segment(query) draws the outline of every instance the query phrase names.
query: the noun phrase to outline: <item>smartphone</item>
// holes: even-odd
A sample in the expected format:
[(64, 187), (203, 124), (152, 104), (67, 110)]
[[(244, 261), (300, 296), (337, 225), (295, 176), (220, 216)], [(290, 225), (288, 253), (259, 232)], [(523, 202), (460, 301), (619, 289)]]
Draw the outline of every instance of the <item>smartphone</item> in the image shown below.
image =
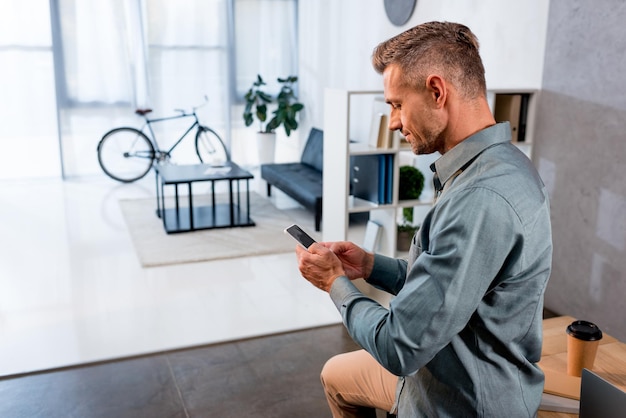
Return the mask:
[(292, 236), (299, 243), (305, 248), (308, 249), (310, 245), (317, 242), (297, 225), (295, 224), (285, 228), (284, 232)]

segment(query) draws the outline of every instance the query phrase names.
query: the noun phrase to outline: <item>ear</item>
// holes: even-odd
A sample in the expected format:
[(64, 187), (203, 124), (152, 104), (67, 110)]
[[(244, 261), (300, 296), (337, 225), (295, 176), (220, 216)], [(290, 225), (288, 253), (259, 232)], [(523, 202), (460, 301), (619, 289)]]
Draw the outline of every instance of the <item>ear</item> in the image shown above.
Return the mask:
[(438, 75), (434, 74), (428, 76), (426, 80), (426, 87), (432, 100), (435, 107), (440, 108), (444, 105), (447, 98), (447, 87), (444, 79)]

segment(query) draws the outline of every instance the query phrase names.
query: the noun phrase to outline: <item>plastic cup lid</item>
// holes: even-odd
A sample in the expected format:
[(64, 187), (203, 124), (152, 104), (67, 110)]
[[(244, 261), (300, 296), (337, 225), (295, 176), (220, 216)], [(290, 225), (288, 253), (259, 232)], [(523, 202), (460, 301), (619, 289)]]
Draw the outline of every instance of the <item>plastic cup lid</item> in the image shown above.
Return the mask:
[(566, 333), (578, 339), (586, 341), (594, 341), (602, 339), (602, 333), (598, 326), (590, 322), (582, 320), (576, 320), (566, 328)]

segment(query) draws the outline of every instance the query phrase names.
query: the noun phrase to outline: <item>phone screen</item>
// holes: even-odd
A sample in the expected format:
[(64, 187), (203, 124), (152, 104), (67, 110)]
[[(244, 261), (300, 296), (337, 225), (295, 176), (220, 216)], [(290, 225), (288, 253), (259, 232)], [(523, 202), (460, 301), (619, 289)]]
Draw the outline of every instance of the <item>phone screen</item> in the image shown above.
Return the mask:
[(300, 243), (304, 248), (308, 249), (310, 245), (316, 242), (315, 240), (304, 231), (297, 225), (292, 225), (284, 230), (284, 231), (290, 235)]

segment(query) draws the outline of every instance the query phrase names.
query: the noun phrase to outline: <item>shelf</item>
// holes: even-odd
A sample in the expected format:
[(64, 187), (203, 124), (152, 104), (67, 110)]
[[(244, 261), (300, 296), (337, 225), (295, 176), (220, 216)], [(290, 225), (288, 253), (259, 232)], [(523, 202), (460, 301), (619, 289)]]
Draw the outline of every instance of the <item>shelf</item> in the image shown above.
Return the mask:
[(348, 209), (350, 213), (366, 212), (375, 209), (379, 209), (392, 208), (395, 206), (392, 204), (380, 204), (350, 195), (348, 198)]
[[(377, 126), (367, 121), (389, 106), (376, 99), (382, 95), (382, 91), (357, 92), (326, 88), (324, 110), (324, 165), (323, 198), (323, 241), (341, 241), (347, 239), (350, 214), (369, 212), (369, 218), (382, 226), (377, 252), (391, 256), (397, 255), (396, 246), (397, 224), (399, 209), (407, 207), (427, 207), (432, 205), (432, 194), (427, 194), (419, 200), (398, 201), (400, 153), (411, 152), (411, 147), (405, 143), (401, 147), (400, 136), (396, 134), (389, 148), (372, 146), (372, 125)], [(386, 167), (390, 170), (384, 172), (385, 185), (384, 200), (389, 203), (379, 204), (361, 197), (376, 195), (376, 187), (382, 183), (371, 180), (372, 188), (369, 192), (374, 194), (362, 194), (363, 190), (355, 193), (362, 198), (349, 195), (353, 191), (355, 170), (351, 164), (357, 160), (353, 157), (375, 156), (376, 155), (390, 155)], [(350, 119), (358, 120), (360, 125), (351, 126)], [(372, 95), (371, 101), (368, 105), (366, 94)], [(373, 170), (374, 164), (365, 166)], [(357, 184), (370, 184), (368, 180)]]
[(433, 198), (428, 199), (426, 196), (421, 196), (423, 197), (418, 200), (399, 200), (395, 206), (403, 208), (406, 207), (430, 206), (432, 206), (433, 202)]
[[(341, 241), (347, 239), (350, 213), (369, 213), (370, 220), (377, 222), (381, 227), (380, 241), (377, 252), (390, 256), (397, 256), (396, 243), (398, 214), (400, 209), (414, 207), (416, 215), (415, 223), (420, 223), (433, 203), (433, 189), (426, 186), (421, 199), (398, 201), (399, 175), (399, 167), (405, 164), (407, 153), (411, 152), (411, 164), (418, 166), (428, 180), (431, 176), (431, 171), (427, 172), (429, 165), (437, 155), (421, 156), (414, 156), (410, 145), (405, 142), (401, 143), (399, 135), (394, 136), (389, 148), (375, 147), (370, 144), (380, 144), (381, 123), (377, 122), (376, 116), (380, 116), (384, 121), (384, 112), (388, 112), (388, 105), (378, 99), (383, 95), (383, 91), (352, 91), (336, 89), (326, 89), (324, 93), (324, 161), (323, 200), (323, 241)], [(351, 163), (356, 156), (391, 155), (392, 168), (389, 172), (392, 186), (392, 197), (386, 196), (385, 200), (391, 203), (380, 204), (351, 196), (353, 181)], [(524, 96), (517, 103), (507, 108), (506, 99), (498, 104), (506, 108), (498, 112), (513, 119), (517, 118), (517, 133), (526, 126), (522, 137), (524, 141), (515, 142), (530, 158), (537, 92), (526, 90), (508, 90), (506, 91), (488, 91), (490, 106), (493, 112), (497, 96), (504, 95)], [(355, 193), (373, 200), (372, 189), (366, 190), (371, 194)], [(378, 140), (374, 142), (374, 132), (378, 133)], [(424, 161), (430, 161), (424, 169)], [(359, 184), (370, 184), (366, 181)]]
[(364, 155), (392, 154), (396, 153), (398, 149), (392, 148), (385, 148), (373, 147), (366, 143), (360, 142), (351, 142), (349, 145), (349, 152), (351, 156)]
[(375, 209), (404, 208), (409, 207), (432, 206), (432, 199), (406, 200), (399, 201), (395, 204), (380, 204), (350, 195), (348, 198), (348, 208), (350, 213), (364, 212)]

